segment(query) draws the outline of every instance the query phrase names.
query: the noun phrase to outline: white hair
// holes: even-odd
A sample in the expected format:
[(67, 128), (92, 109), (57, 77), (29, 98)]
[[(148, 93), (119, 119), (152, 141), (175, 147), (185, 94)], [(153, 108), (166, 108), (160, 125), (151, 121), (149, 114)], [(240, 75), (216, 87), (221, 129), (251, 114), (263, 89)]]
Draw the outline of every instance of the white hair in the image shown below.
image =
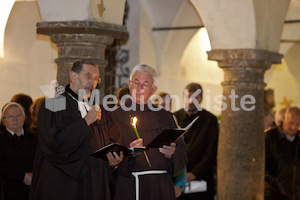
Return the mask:
[(131, 72), (130, 76), (130, 80), (132, 80), (132, 78), (137, 71), (143, 71), (148, 73), (152, 75), (153, 79), (153, 85), (157, 85), (156, 84), (157, 81), (158, 75), (155, 69), (152, 67), (146, 64), (139, 64), (135, 66)]

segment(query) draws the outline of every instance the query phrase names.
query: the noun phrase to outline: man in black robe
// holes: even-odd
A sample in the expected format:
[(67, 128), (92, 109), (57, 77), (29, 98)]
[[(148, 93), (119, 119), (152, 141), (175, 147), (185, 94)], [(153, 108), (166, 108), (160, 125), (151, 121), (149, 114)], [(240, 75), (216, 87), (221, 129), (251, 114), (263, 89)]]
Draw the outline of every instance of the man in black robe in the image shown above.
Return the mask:
[[(70, 85), (67, 86), (64, 93), (58, 98), (50, 99), (46, 99), (39, 112), (37, 125), (38, 135), (38, 146), (33, 174), (33, 179), (30, 194), (30, 200), (61, 200), (65, 199), (80, 200), (110, 200), (110, 195), (109, 180), (110, 166), (113, 167), (119, 163), (122, 159), (122, 155), (119, 156), (115, 154), (115, 159), (111, 154), (108, 163), (100, 159), (92, 159), (89, 154), (109, 143), (113, 139), (108, 135), (109, 129), (109, 118), (108, 113), (97, 105), (91, 105), (85, 101), (90, 97), (93, 90), (100, 81), (98, 66), (89, 60), (81, 60), (74, 63), (70, 75)], [(65, 101), (65, 109), (54, 112), (46, 108), (52, 100), (54, 106), (63, 107), (63, 101)]]
[[(180, 172), (184, 167), (187, 161), (186, 146), (181, 138), (176, 142), (166, 145), (161, 148), (154, 148), (146, 151), (146, 155), (142, 153), (135, 157), (125, 158), (119, 167), (119, 173), (116, 188), (115, 200), (132, 200), (136, 199), (151, 200), (169, 200), (176, 199), (172, 177)], [(144, 144), (148, 144), (165, 129), (175, 129), (176, 125), (171, 113), (163, 109), (155, 107), (148, 99), (155, 92), (156, 88), (155, 84), (157, 77), (155, 70), (151, 67), (147, 65), (137, 65), (132, 71), (130, 77), (129, 86), (132, 99), (129, 99), (116, 110), (112, 114), (113, 120), (118, 123), (118, 130), (120, 134), (118, 142), (130, 147), (137, 146)], [(138, 118), (137, 126), (138, 134), (143, 139), (138, 139), (130, 123), (130, 118), (135, 116)], [(147, 160), (149, 158), (149, 164)]]
[(178, 199), (190, 199), (213, 200), (215, 187), (214, 180), (214, 171), (216, 167), (216, 161), (218, 137), (218, 122), (216, 116), (204, 109), (199, 106), (202, 101), (202, 97), (203, 93), (201, 85), (196, 83), (190, 83), (185, 87), (184, 96), (185, 109), (182, 109), (174, 113), (177, 119), (179, 126), (184, 127), (191, 123), (195, 118), (199, 116), (190, 129), (184, 136), (184, 140), (187, 146), (188, 152), (187, 175), (187, 182), (189, 183), (194, 180), (202, 180), (206, 181), (207, 185), (207, 191), (192, 193), (188, 194), (184, 194)]

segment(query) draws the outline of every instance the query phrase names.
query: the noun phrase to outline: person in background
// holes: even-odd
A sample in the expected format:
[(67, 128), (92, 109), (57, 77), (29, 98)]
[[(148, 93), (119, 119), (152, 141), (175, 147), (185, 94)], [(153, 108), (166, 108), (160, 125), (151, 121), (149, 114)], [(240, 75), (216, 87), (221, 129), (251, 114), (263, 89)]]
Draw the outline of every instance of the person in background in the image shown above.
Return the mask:
[(26, 116), (24, 124), (24, 129), (29, 130), (31, 128), (32, 124), (32, 119), (30, 111), (30, 107), (33, 102), (32, 98), (29, 95), (21, 93), (17, 93), (19, 94), (16, 94), (12, 97), (10, 102), (15, 102), (21, 105), (23, 108), (25, 112), (25, 116)]
[(275, 116), (275, 122), (276, 126), (281, 126), (284, 116), (284, 115), (286, 111), (287, 107), (283, 108), (282, 108), (276, 111)]
[(274, 90), (270, 88), (265, 90), (264, 91), (264, 109), (268, 109), (266, 110), (270, 109), (272, 110), (275, 106), (274, 91)]
[[(160, 92), (156, 95), (157, 96), (153, 98), (153, 104), (166, 110), (170, 112), (171, 112), (172, 108), (172, 100), (170, 94), (169, 94), (165, 92)], [(161, 98), (158, 98), (159, 97)]]
[[(186, 166), (178, 175), (173, 178), (174, 183), (174, 187), (176, 198), (178, 198), (185, 190), (187, 179), (187, 177), (186, 172), (187, 174)], [(172, 108), (172, 100), (170, 94), (169, 94), (165, 92), (159, 92), (157, 95), (157, 97), (153, 98), (153, 104), (164, 109), (170, 112)]]
[(127, 99), (126, 97), (126, 99), (122, 99), (122, 97), (126, 95), (130, 95), (129, 87), (122, 87), (117, 91), (116, 95), (118, 102), (117, 101), (117, 106), (120, 106), (124, 104)]
[[(118, 155), (114, 152), (107, 155), (109, 162), (100, 159), (96, 159), (89, 156), (93, 152), (114, 141), (109, 134), (110, 121), (109, 114), (101, 105), (90, 105), (83, 100), (88, 100), (96, 86), (101, 81), (98, 66), (90, 60), (85, 59), (74, 62), (70, 74), (70, 84), (66, 86), (65, 91), (58, 99), (46, 99), (39, 111), (37, 123), (38, 146), (34, 166), (32, 183), (30, 191), (30, 200), (62, 200), (66, 199), (79, 200), (111, 200), (109, 180), (113, 168), (121, 162), (123, 158), (123, 154)], [(65, 108), (59, 111), (54, 112), (46, 108), (46, 103), (57, 100), (64, 100)]]
[(265, 109), (264, 112), (264, 130), (266, 131), (274, 127), (275, 126), (274, 117), (274, 113), (272, 109)]
[[(117, 180), (116, 189), (115, 200), (133, 200), (137, 199), (158, 200), (172, 200), (176, 199), (172, 177), (177, 174), (183, 169), (187, 162), (186, 147), (182, 139), (168, 145), (164, 145), (160, 148), (153, 148), (146, 151), (147, 157), (142, 153), (134, 157), (126, 157), (119, 167), (119, 175)], [(148, 144), (165, 129), (174, 129), (176, 126), (172, 114), (163, 109), (155, 111), (151, 108), (158, 108), (150, 102), (150, 97), (153, 95), (157, 88), (156, 84), (157, 76), (155, 69), (148, 65), (141, 64), (134, 67), (130, 75), (129, 86), (131, 98), (125, 102), (125, 105), (112, 112), (112, 119), (116, 122), (118, 127), (115, 131), (119, 133), (119, 138), (117, 142), (130, 147), (141, 146)], [(130, 122), (130, 117), (138, 117), (137, 128), (138, 132), (141, 138), (136, 141), (137, 137)], [(146, 161), (148, 157), (149, 162)], [(125, 107), (130, 109), (125, 109)]]
[(219, 130), (217, 117), (200, 106), (203, 98), (203, 93), (202, 86), (197, 83), (190, 83), (185, 87), (184, 94), (184, 100), (185, 108), (175, 112), (174, 114), (177, 119), (179, 126), (185, 127), (193, 121), (197, 117), (199, 117), (184, 136), (184, 140), (187, 146), (188, 152), (187, 175), (187, 183), (189, 184), (195, 180), (201, 181), (202, 180), (206, 181), (207, 185), (207, 191), (185, 194), (181, 195), (178, 199), (190, 199), (213, 200), (215, 193), (215, 181), (214, 176), (216, 167), (216, 163), (218, 139), (218, 134)]
[(32, 171), (33, 165), (37, 144), (37, 140), (34, 134), (31, 133), (24, 129), (23, 128), (24, 123), (25, 119), (25, 113), (21, 105), (14, 102), (12, 102), (5, 105), (2, 110), (1, 121), (3, 127), (0, 131), (0, 174), (4, 180), (4, 200), (28, 200), (29, 194), (29, 189), (31, 184), (32, 176)]
[(291, 107), (287, 109), (283, 119), (282, 125), (269, 130), (265, 134), (266, 159), (265, 168), (265, 200), (296, 200), (300, 199), (300, 166), (299, 162), (300, 156), (300, 133), (299, 129), (300, 125), (300, 108), (296, 107)]
[(32, 119), (31, 131), (32, 129), (35, 133), (37, 130), (37, 120), (38, 114), (42, 105), (45, 100), (45, 97), (40, 97), (35, 99), (30, 107), (30, 111)]

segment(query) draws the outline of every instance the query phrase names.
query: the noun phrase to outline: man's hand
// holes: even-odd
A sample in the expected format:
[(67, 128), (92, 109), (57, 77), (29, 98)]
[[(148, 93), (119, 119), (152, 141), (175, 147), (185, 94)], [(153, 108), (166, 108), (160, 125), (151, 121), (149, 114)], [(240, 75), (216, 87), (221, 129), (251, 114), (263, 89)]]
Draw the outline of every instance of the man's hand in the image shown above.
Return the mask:
[(138, 139), (137, 139), (133, 141), (129, 144), (130, 148), (139, 147), (143, 147), (143, 140), (144, 139), (140, 138)]
[(87, 125), (89, 125), (96, 121), (97, 120), (101, 120), (101, 109), (98, 105), (94, 105), (87, 114), (84, 118), (86, 121)]
[(176, 142), (175, 144), (174, 142), (169, 145), (171, 146), (163, 145), (163, 148), (159, 148), (159, 151), (163, 154), (164, 154), (166, 158), (171, 159), (176, 149)]
[(174, 186), (175, 194), (176, 198), (180, 197), (182, 192), (181, 189), (181, 187), (176, 185)]
[(32, 173), (30, 173), (26, 172), (24, 177), (23, 182), (25, 185), (30, 186), (31, 185), (32, 177)]
[(124, 156), (122, 150), (120, 153), (120, 157), (116, 152), (111, 153), (110, 151), (107, 155), (107, 157), (109, 162), (109, 166), (112, 168), (113, 168), (120, 164), (123, 160)]
[(186, 175), (187, 177), (187, 186), (190, 191), (191, 187), (190, 189), (190, 183), (191, 181), (196, 179), (196, 176), (193, 174), (189, 172), (188, 171)]

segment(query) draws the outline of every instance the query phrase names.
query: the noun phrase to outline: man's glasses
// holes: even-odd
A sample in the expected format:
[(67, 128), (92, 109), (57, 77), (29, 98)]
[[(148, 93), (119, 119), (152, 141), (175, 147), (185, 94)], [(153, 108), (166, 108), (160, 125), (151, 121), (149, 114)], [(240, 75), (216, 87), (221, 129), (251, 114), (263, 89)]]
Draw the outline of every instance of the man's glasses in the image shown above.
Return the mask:
[(11, 121), (15, 119), (18, 120), (22, 119), (22, 115), (18, 115), (14, 116), (12, 115), (8, 115), (10, 116), (6, 116), (3, 118), (10, 120)]
[(85, 79), (87, 79), (87, 80), (96, 82), (98, 85), (101, 81), (101, 78), (97, 77), (93, 77), (92, 74), (88, 73), (86, 74), (84, 74)]
[(133, 82), (131, 79), (130, 81), (134, 86), (139, 87), (140, 86), (144, 89), (150, 89), (152, 86), (152, 84), (145, 82), (147, 83), (141, 83), (137, 80), (133, 80)]

